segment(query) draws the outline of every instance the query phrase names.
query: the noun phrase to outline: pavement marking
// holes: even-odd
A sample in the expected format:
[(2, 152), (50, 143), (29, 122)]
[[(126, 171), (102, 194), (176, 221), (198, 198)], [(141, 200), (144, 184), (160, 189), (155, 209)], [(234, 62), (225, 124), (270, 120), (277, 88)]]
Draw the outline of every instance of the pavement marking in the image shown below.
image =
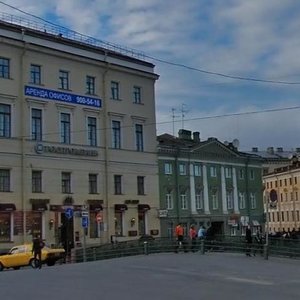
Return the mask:
[(225, 277), (226, 280), (236, 281), (240, 282), (256, 284), (261, 285), (274, 285), (274, 282), (262, 280), (251, 279), (249, 278), (232, 277)]

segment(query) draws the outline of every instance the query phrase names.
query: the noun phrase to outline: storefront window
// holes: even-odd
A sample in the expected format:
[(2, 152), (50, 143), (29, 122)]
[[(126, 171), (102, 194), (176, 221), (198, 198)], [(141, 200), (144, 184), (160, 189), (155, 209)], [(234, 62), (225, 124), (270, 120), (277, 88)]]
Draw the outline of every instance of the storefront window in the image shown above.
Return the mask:
[(115, 211), (115, 235), (118, 236), (122, 236), (123, 234), (123, 225), (122, 227), (123, 219), (123, 212), (121, 211)]
[(35, 236), (40, 235), (42, 238), (42, 212), (33, 211), (31, 212), (27, 212), (26, 228), (28, 233), (29, 233), (33, 236)]
[(0, 241), (2, 242), (6, 242), (11, 240), (11, 213), (7, 212), (0, 212)]
[(145, 229), (145, 212), (143, 211), (139, 211), (138, 216), (138, 221), (139, 235), (143, 235), (146, 234)]

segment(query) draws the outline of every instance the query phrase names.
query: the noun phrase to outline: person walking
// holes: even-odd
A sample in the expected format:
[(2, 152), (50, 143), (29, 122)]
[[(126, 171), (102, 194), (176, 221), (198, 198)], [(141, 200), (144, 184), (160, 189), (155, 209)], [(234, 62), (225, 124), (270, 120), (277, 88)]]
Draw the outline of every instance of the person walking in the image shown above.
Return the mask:
[(252, 240), (252, 234), (251, 229), (249, 224), (246, 230), (246, 256), (251, 256), (251, 252)]
[(179, 248), (183, 246), (183, 242), (184, 230), (181, 223), (178, 223), (178, 224), (175, 229), (175, 234), (177, 243), (175, 252), (178, 253)]
[(37, 268), (41, 269), (42, 265), (42, 250), (44, 246), (44, 243), (40, 237), (40, 235), (38, 235), (33, 239), (33, 243), (32, 252), (34, 255), (34, 259), (36, 268)]
[(191, 242), (191, 250), (192, 252), (196, 252), (196, 247), (197, 237), (197, 233), (195, 228), (194, 225), (191, 225), (190, 228), (189, 235)]

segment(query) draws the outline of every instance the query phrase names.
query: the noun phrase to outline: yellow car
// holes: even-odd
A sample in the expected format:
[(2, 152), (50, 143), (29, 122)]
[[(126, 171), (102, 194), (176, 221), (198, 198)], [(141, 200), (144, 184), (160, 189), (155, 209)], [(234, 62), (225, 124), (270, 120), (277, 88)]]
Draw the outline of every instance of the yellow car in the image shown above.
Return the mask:
[[(31, 266), (32, 268), (36, 268), (36, 264), (32, 252), (32, 244), (22, 244), (24, 245), (15, 246), (6, 254), (0, 256), (0, 272), (5, 268), (11, 268), (18, 269), (24, 266)], [(42, 249), (42, 263), (46, 263), (49, 266), (54, 266), (55, 262), (65, 257), (65, 250), (61, 248), (50, 248), (46, 246)]]

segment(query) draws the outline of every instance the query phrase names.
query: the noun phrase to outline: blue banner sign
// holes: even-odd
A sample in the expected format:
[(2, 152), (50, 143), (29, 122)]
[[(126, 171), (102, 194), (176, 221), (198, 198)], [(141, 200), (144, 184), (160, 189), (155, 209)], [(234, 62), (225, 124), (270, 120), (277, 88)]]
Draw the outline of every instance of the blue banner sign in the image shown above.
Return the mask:
[(88, 97), (80, 95), (76, 95), (59, 91), (51, 90), (35, 87), (29, 86), (25, 86), (25, 91), (24, 91), (26, 96), (31, 96), (39, 98), (65, 102), (70, 103), (77, 104), (99, 108), (102, 106), (101, 100), (100, 98), (96, 98)]

